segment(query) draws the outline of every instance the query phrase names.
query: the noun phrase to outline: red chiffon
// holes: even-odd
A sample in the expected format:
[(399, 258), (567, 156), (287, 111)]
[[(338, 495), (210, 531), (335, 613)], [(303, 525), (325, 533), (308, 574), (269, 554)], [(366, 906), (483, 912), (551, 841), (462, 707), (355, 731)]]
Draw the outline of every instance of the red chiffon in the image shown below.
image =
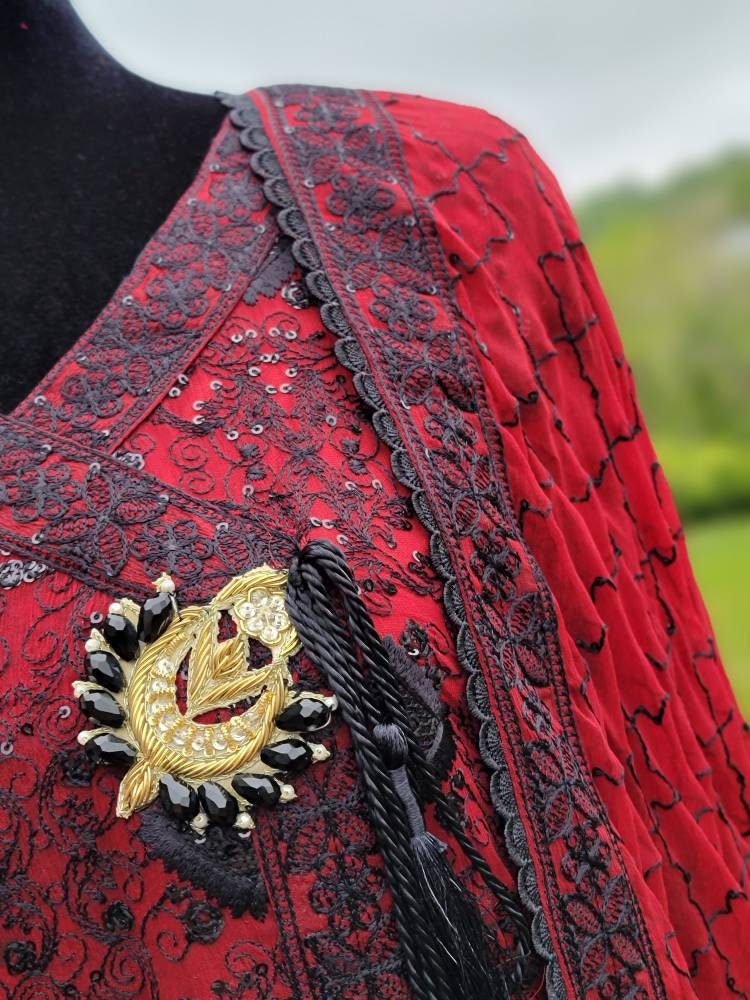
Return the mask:
[[(113, 815), (120, 773), (91, 766), (74, 739), (83, 723), (70, 686), (81, 674), (89, 617), (119, 595), (139, 600), (162, 569), (174, 575), (182, 604), (209, 600), (231, 577), (265, 561), (285, 568), (300, 543), (327, 537), (342, 547), (379, 631), (403, 643), (428, 691), (421, 703), (425, 726), (442, 726), (449, 752), (435, 757), (442, 784), (464, 816), (466, 832), (498, 880), (520, 893), (534, 928), (536, 959), (522, 995), (593, 998), (745, 996), (750, 987), (747, 951), (747, 738), (691, 571), (677, 514), (647, 435), (619, 337), (573, 217), (552, 175), (521, 135), (484, 111), (412, 97), (310, 88), (272, 88), (236, 100), (196, 179), (101, 317), (15, 414), (0, 420), (0, 705), (0, 866), (0, 997), (331, 998), (408, 997), (388, 888), (344, 724), (335, 726), (332, 757), (297, 779), (295, 802), (258, 814), (252, 838), (186, 845), (153, 807), (125, 821)], [(450, 844), (451, 860), (479, 902), (503, 960), (511, 961), (515, 935), (469, 861), (429, 808), (427, 825)]]

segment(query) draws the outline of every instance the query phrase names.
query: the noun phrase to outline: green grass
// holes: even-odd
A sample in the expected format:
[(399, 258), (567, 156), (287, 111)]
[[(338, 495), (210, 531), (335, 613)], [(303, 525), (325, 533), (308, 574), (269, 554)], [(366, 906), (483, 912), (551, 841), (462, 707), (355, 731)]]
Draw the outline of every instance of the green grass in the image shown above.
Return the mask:
[(750, 717), (750, 612), (747, 581), (750, 576), (750, 515), (735, 517), (695, 524), (687, 527), (686, 534), (689, 552), (698, 583), (711, 616), (720, 651), (740, 705), (746, 717)]

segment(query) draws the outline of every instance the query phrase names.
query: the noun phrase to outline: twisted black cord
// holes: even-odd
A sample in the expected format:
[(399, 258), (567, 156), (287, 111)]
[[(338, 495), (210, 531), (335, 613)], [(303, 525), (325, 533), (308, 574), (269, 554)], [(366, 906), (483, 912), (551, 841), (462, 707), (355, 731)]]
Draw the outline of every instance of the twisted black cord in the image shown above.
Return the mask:
[(381, 710), (371, 701), (350, 642), (332, 605), (329, 590), (317, 569), (311, 562), (296, 558), (290, 569), (287, 588), (287, 607), (303, 644), (338, 698), (343, 716), (351, 731), (353, 749), (358, 763), (393, 896), (393, 910), (408, 979), (418, 1000), (448, 1000), (453, 994), (443, 976), (438, 957), (421, 921), (408, 920), (408, 915), (419, 911), (420, 904), (412, 889), (416, 883), (411, 861), (406, 846), (409, 842), (409, 831), (403, 808), (394, 791), (380, 754), (371, 737), (366, 719), (379, 720)]
[[(418, 773), (414, 776), (420, 779), (429, 799), (435, 802), (438, 817), (455, 839), (474, 868), (497, 899), (514, 928), (518, 942), (518, 956), (508, 984), (512, 989), (519, 989), (523, 977), (527, 958), (532, 953), (531, 930), (528, 916), (517, 894), (508, 889), (493, 875), (487, 864), (466, 835), (453, 804), (444, 793), (425, 759), (421, 745), (417, 741), (404, 708), (401, 690), (397, 684), (387, 651), (359, 597), (359, 589), (339, 549), (325, 540), (315, 540), (307, 546), (306, 553), (326, 579), (329, 586), (336, 589), (346, 613), (349, 628), (384, 706), (387, 716), (401, 728), (408, 742), (410, 763), (416, 766)], [(374, 707), (371, 701), (367, 706), (368, 713), (373, 713)], [(368, 691), (371, 685), (366, 685), (362, 691)]]

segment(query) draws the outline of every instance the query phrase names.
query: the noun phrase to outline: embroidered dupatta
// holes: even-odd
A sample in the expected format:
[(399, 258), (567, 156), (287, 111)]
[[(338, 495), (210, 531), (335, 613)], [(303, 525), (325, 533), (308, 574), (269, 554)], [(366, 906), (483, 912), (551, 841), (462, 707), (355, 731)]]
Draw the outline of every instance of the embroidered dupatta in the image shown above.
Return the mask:
[[(145, 596), (151, 576), (168, 569), (187, 600), (206, 600), (232, 576), (264, 561), (283, 566), (309, 537), (330, 537), (344, 549), (376, 624), (410, 650), (419, 669), (410, 689), (430, 740), (441, 743), (441, 778), (466, 818), (465, 828), (497, 878), (518, 890), (531, 919), (538, 970), (526, 993), (559, 998), (744, 995), (750, 976), (739, 931), (746, 920), (747, 740), (689, 566), (679, 522), (647, 437), (616, 330), (567, 205), (553, 178), (520, 134), (483, 111), (398, 95), (287, 86), (226, 99), (231, 111), (197, 178), (99, 320), (24, 404), (0, 423), (0, 544), (8, 553), (4, 578), (26, 580), (5, 593), (1, 787), (6, 800), (3, 984), (9, 995), (180, 996), (407, 996), (382, 862), (373, 844), (344, 725), (337, 728), (335, 756), (299, 781), (297, 802), (260, 818), (251, 843), (217, 831), (201, 849), (152, 809), (126, 822), (111, 815), (117, 780), (93, 771), (74, 747), (69, 685), (80, 669), (80, 645), (90, 612), (115, 595)], [(493, 903), (454, 843), (456, 864), (492, 920)], [(498, 946), (513, 954), (513, 931), (495, 915)]]

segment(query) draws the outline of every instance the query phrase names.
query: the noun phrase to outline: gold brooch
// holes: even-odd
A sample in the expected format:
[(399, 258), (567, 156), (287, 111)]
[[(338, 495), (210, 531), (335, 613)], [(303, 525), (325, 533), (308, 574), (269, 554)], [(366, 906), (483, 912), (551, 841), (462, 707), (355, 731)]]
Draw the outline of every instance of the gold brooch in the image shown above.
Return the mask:
[[(77, 736), (93, 760), (129, 767), (120, 785), (116, 813), (126, 818), (158, 797), (166, 811), (201, 832), (212, 822), (250, 831), (254, 824), (249, 808), (293, 799), (295, 791), (285, 778), (330, 755), (325, 746), (307, 741), (306, 735), (326, 726), (336, 705), (335, 697), (294, 689), (288, 661), (301, 645), (285, 606), (286, 572), (264, 565), (230, 581), (207, 605), (177, 609), (174, 581), (165, 574), (155, 581), (156, 594), (141, 605), (124, 598), (112, 604), (100, 630), (94, 628), (85, 644), (87, 680), (72, 684), (84, 713), (99, 725)], [(250, 664), (250, 640), (257, 640), (271, 655), (257, 667)], [(178, 698), (178, 678), (187, 670), (183, 708)], [(238, 713), (219, 721), (215, 709), (233, 709)], [(199, 718), (213, 712), (212, 722)]]

